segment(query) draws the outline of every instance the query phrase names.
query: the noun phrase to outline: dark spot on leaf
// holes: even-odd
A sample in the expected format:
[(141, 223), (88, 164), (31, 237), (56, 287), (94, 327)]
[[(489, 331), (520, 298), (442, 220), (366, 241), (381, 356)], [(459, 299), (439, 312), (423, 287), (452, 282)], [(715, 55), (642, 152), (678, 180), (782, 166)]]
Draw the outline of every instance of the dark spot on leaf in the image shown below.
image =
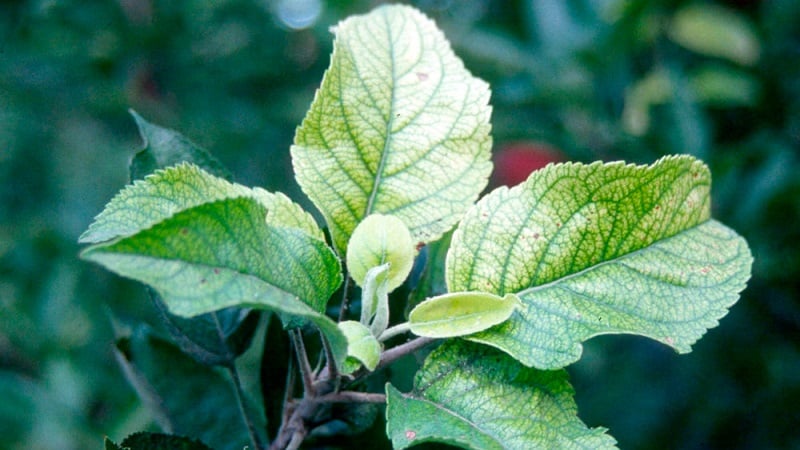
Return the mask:
[(183, 235), (187, 235), (189, 231), (187, 228), (182, 228), (180, 232)]
[(207, 282), (208, 281), (204, 278), (200, 280), (200, 283), (203, 284)]
[(419, 252), (425, 245), (425, 243), (423, 242), (418, 242), (416, 246), (416, 251)]
[(220, 269), (218, 268), (214, 268), (213, 270), (214, 274), (218, 274), (220, 273)]

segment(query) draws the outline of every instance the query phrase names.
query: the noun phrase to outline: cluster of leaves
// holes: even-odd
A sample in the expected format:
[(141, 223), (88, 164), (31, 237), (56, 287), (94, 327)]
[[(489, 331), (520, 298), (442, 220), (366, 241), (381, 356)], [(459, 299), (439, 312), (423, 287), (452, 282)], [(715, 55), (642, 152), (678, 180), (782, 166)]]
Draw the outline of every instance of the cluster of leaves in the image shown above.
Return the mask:
[[(270, 412), (243, 393), (235, 360), (249, 345), (257, 311), (274, 314), (287, 332), (296, 358), (288, 367), (285, 401), (270, 437), (272, 448), (294, 448), (334, 420), (357, 421), (330, 405), (386, 402), (387, 433), (396, 449), (434, 440), (468, 448), (614, 447), (614, 440), (601, 428), (589, 428), (579, 420), (564, 367), (580, 358), (581, 343), (597, 334), (626, 333), (644, 335), (684, 352), (725, 314), (748, 280), (752, 258), (743, 238), (710, 217), (710, 174), (705, 164), (690, 156), (666, 157), (648, 167), (611, 163), (549, 165), (516, 187), (496, 189), (475, 203), (491, 172), (489, 87), (465, 69), (435, 24), (411, 7), (389, 6), (339, 23), (331, 63), (308, 114), (298, 129), (291, 152), (297, 181), (325, 219), (327, 236), (311, 215), (284, 195), (231, 183), (216, 159), (181, 136), (136, 117), (147, 146), (132, 162), (133, 183), (118, 194), (81, 237), (89, 245), (81, 257), (150, 286), (176, 345), (196, 361), (229, 370), (236, 402), (226, 410), (242, 414), (242, 438), (261, 448), (266, 428), (259, 417)], [(170, 396), (191, 395), (206, 398), (230, 393), (216, 371), (205, 370), (207, 393), (187, 387), (176, 393), (163, 388), (166, 362), (187, 358), (161, 339), (144, 331), (118, 343), (120, 358), (139, 391), (163, 409), (167, 431), (194, 436), (222, 449), (243, 444), (215, 430), (230, 423), (230, 414), (214, 414), (208, 427), (170, 407)], [(408, 394), (387, 383), (384, 395), (362, 390), (374, 375), (401, 356), (432, 343), (433, 338), (447, 339), (427, 356)], [(390, 316), (399, 295), (388, 295), (405, 283), (412, 289), (406, 322)], [(320, 367), (312, 370), (303, 330), (320, 334)], [(420, 248), (428, 257), (416, 277), (408, 278)], [(294, 399), (294, 363), (302, 379), (303, 397)], [(397, 336), (410, 332), (420, 337), (396, 346)], [(352, 299), (351, 278), (362, 288), (360, 301)], [(348, 320), (350, 307), (360, 307), (360, 321)], [(328, 304), (339, 292), (342, 300), (337, 306)]]

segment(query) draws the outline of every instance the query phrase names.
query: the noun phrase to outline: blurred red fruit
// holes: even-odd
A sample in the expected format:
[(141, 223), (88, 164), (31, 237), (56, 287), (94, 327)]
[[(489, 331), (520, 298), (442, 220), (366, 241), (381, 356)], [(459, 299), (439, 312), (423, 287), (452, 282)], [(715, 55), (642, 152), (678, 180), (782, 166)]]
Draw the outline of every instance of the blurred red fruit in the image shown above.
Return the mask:
[(495, 167), (492, 179), (492, 186), (502, 185), (513, 186), (526, 180), (531, 172), (541, 168), (552, 162), (563, 162), (563, 156), (559, 150), (546, 144), (535, 142), (521, 142), (504, 143), (493, 155)]

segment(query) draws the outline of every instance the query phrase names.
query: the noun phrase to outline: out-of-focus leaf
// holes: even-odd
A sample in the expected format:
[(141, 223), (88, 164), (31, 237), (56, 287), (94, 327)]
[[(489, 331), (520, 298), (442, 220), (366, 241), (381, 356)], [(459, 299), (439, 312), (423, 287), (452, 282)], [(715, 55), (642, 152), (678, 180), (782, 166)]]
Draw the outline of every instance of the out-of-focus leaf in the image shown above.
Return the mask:
[(735, 301), (749, 277), (752, 257), (745, 241), (733, 231), (710, 218), (710, 173), (703, 163), (689, 156), (665, 157), (649, 167), (619, 164), (556, 164), (534, 172), (526, 182), (511, 189), (500, 188), (483, 198), (467, 214), (454, 233), (446, 267), (448, 287), (451, 291), (479, 290), (499, 294), (516, 293), (524, 304), (508, 321), (467, 338), (501, 348), (526, 365), (547, 369), (562, 367), (579, 359), (583, 341), (602, 333), (631, 333), (651, 337), (683, 353), (723, 316)]
[[(248, 445), (248, 432), (239, 411), (232, 384), (216, 369), (199, 364), (168, 342), (156, 336), (145, 328), (141, 328), (130, 337), (119, 341), (117, 345), (117, 355), (127, 377), (154, 415), (164, 432), (172, 434), (191, 436), (199, 439), (218, 450), (240, 450)], [(250, 417), (257, 421), (254, 427), (258, 430), (263, 429), (263, 414), (256, 409), (254, 405), (247, 402), (246, 407), (251, 412)]]
[(751, 106), (757, 102), (760, 92), (760, 88), (757, 80), (744, 71), (721, 66), (709, 65), (702, 68), (692, 74), (690, 80), (690, 84), (698, 100), (706, 104), (717, 106)]
[(230, 364), (249, 347), (252, 337), (260, 318), (260, 312), (247, 309), (231, 308), (187, 318), (172, 314), (159, 296), (151, 291), (151, 296), (162, 322), (172, 338), (182, 351), (191, 356), (197, 361), (207, 365)]
[(513, 294), (507, 294), (503, 297), (483, 292), (454, 292), (430, 298), (417, 305), (409, 315), (410, 331), (416, 335), (435, 338), (444, 338), (462, 336), (485, 330), (508, 319), (517, 307), (522, 306), (518, 297)]
[(724, 58), (745, 65), (754, 65), (760, 57), (760, 43), (751, 23), (743, 16), (729, 9), (717, 5), (707, 4), (690, 4), (676, 13), (669, 27), (669, 35), (676, 42), (691, 50), (706, 55)]
[(573, 399), (574, 392), (568, 381), (566, 371), (543, 371), (525, 367), (506, 355), (487, 347), (461, 341), (448, 341), (428, 356), (422, 369), (416, 374), (413, 391), (405, 395), (387, 383), (387, 433), (395, 449), (403, 449), (425, 442), (438, 442), (476, 450), (525, 450), (542, 448), (575, 449), (615, 449), (615, 440), (601, 428), (590, 429), (578, 419), (576, 406)]
[(131, 180), (141, 179), (157, 170), (176, 165), (185, 162), (191, 163), (214, 175), (230, 180), (232, 179), (231, 173), (212, 155), (206, 150), (195, 144), (178, 132), (149, 123), (134, 111), (129, 110), (135, 120), (144, 143), (144, 148), (136, 154), (131, 163), (130, 168)]
[(473, 77), (454, 54), (447, 40), (431, 20), (409, 6), (392, 5), (380, 7), (367, 15), (350, 17), (338, 24), (331, 63), (308, 113), (297, 131), (292, 149), (293, 164), (299, 184), (325, 217), (337, 248), (343, 253), (352, 232), (365, 216), (378, 213), (397, 216), (407, 225), (415, 242), (428, 242), (436, 239), (453, 226), (486, 185), (491, 167), (490, 157), (489, 90), (487, 84)]

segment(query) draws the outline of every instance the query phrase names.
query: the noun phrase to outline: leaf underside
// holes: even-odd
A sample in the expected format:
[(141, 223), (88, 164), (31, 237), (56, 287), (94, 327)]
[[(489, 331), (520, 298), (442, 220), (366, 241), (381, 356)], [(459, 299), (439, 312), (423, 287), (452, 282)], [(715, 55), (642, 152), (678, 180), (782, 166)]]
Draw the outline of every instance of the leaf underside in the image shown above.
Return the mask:
[(296, 133), (291, 153), (298, 183), (325, 217), (337, 248), (343, 253), (350, 235), (361, 220), (372, 212), (395, 215), (406, 224), (416, 242), (430, 242), (453, 226), (486, 185), (491, 168), (490, 156), (489, 89), (486, 83), (472, 76), (454, 54), (443, 34), (430, 19), (409, 6), (382, 6), (367, 15), (351, 17), (338, 24), (331, 62), (309, 111)]
[(90, 229), (90, 242), (106, 237), (111, 240), (90, 246), (81, 254), (82, 258), (95, 262), (120, 275), (140, 281), (153, 287), (163, 299), (171, 313), (189, 317), (235, 306), (266, 309), (313, 322), (324, 332), (332, 345), (338, 362), (345, 361), (347, 343), (335, 323), (323, 314), (326, 302), (341, 283), (341, 264), (334, 253), (321, 238), (321, 232), (310, 217), (286, 197), (233, 184), (208, 174), (192, 165), (184, 164), (158, 172), (126, 188), (109, 205)]
[(567, 380), (567, 374), (564, 370), (544, 371), (523, 366), (508, 356), (494, 349), (462, 341), (447, 341), (430, 355), (417, 375), (412, 393), (404, 394), (387, 384), (387, 433), (396, 449), (402, 449), (425, 442), (440, 442), (476, 450), (557, 448), (562, 449), (600, 449), (615, 448), (615, 440), (601, 428), (588, 428), (577, 418), (577, 408), (573, 399), (574, 392)]
[(545, 369), (559, 368), (578, 360), (582, 351), (581, 342), (603, 333), (633, 333), (653, 338), (683, 353), (727, 312), (748, 280), (752, 258), (744, 240), (720, 223), (710, 219), (709, 197), (710, 175), (705, 165), (689, 156), (667, 157), (648, 167), (610, 163), (552, 165), (533, 173), (526, 182), (512, 189), (501, 188), (486, 196), (469, 211), (455, 232), (446, 267), (449, 290), (483, 290), (499, 294), (516, 292), (524, 304), (507, 322), (468, 338), (500, 348), (527, 365)]

